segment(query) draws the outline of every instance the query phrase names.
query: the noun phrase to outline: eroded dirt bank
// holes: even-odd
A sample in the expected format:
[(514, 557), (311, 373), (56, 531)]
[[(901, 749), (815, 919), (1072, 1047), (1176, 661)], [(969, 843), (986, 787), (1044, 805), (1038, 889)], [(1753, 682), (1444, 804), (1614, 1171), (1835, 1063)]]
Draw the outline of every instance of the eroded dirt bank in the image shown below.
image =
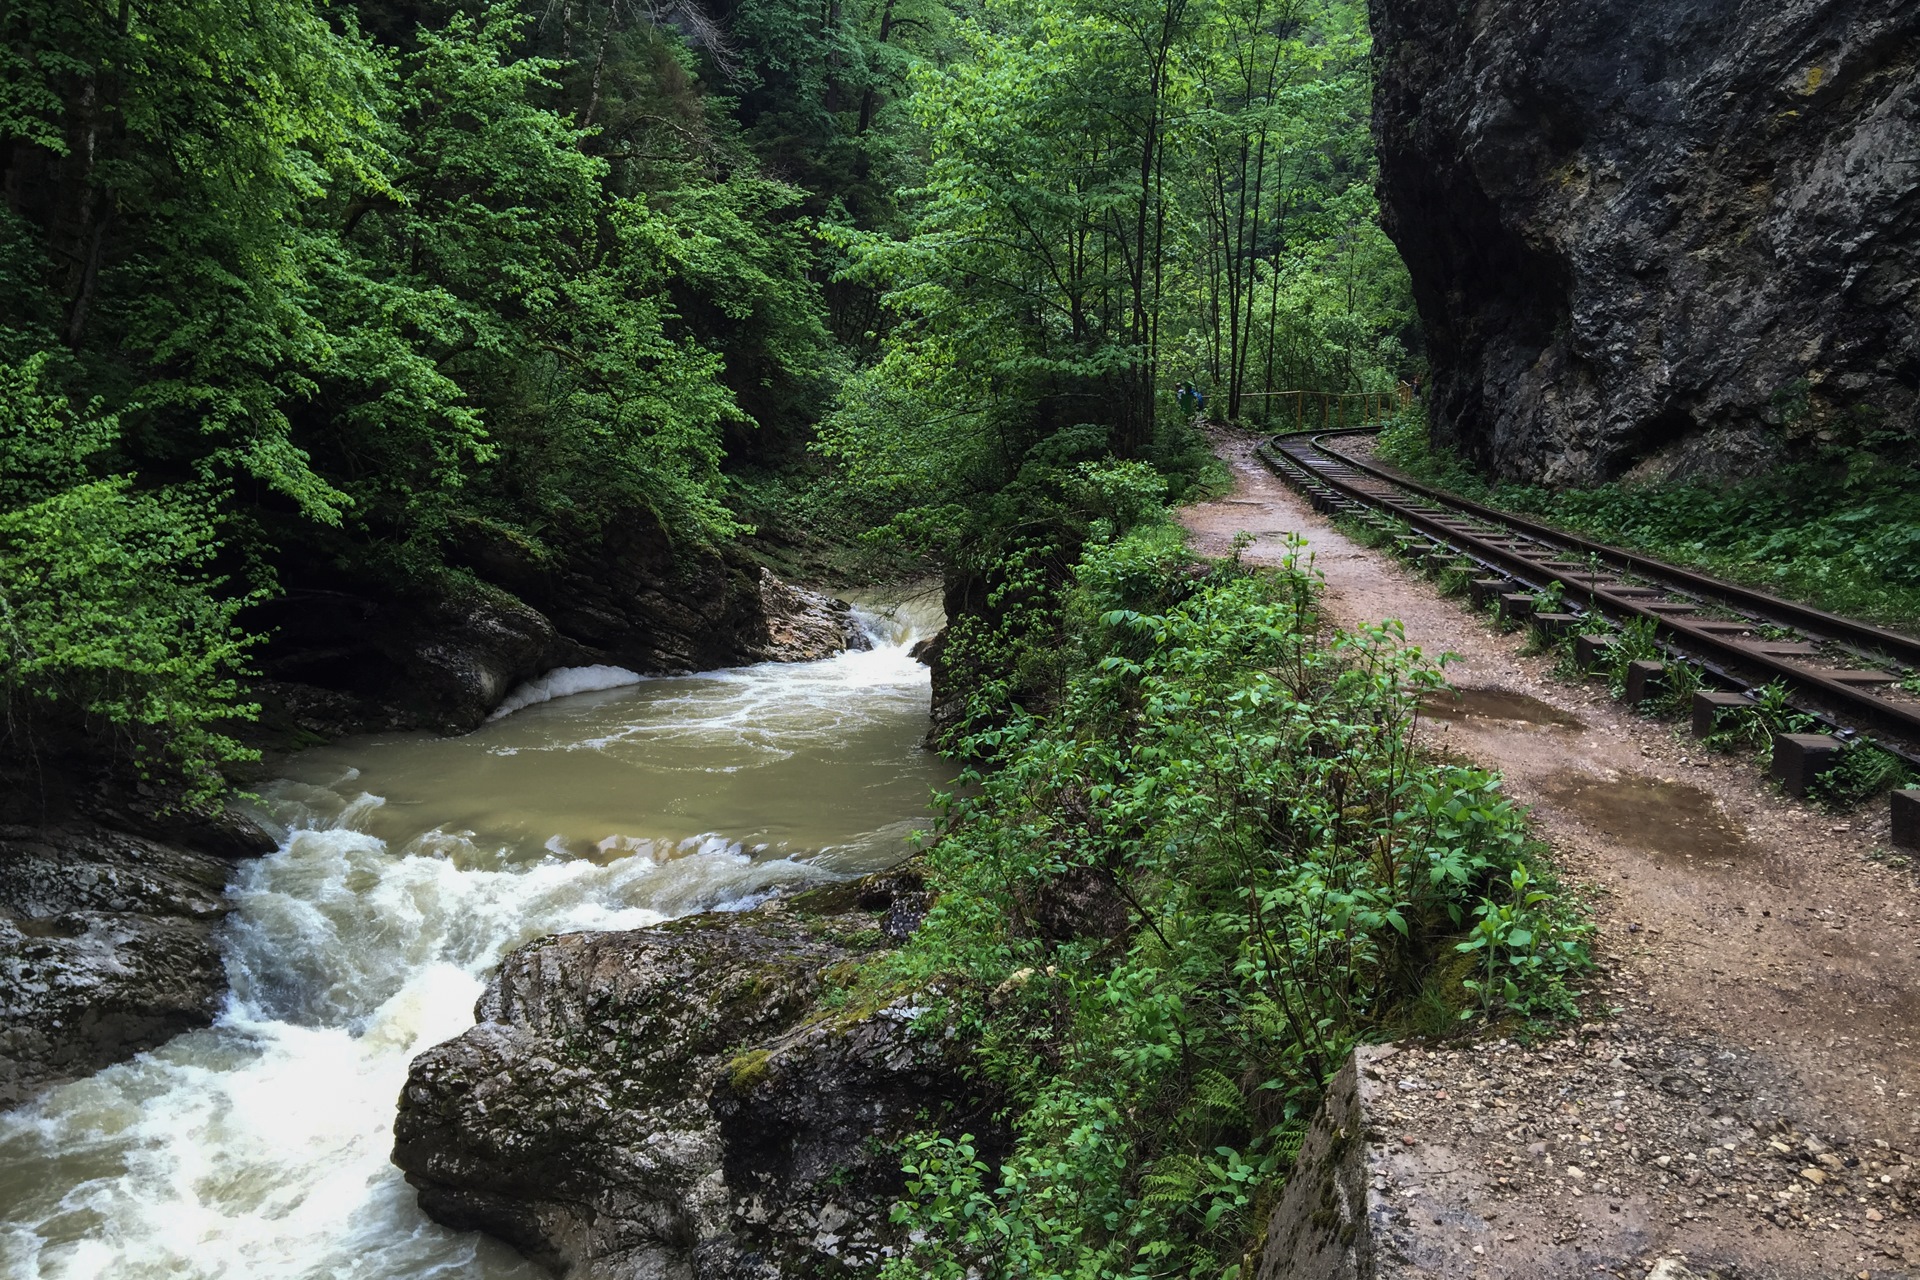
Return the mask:
[(1388, 1187), (1431, 1231), (1436, 1274), (1489, 1276), (1643, 1275), (1656, 1257), (1678, 1255), (1737, 1276), (1901, 1276), (1920, 1263), (1920, 1233), (1910, 1208), (1919, 1197), (1920, 1059), (1914, 1043), (1920, 975), (1920, 878), (1887, 863), (1884, 812), (1835, 817), (1777, 796), (1748, 758), (1706, 755), (1676, 726), (1637, 718), (1610, 701), (1602, 685), (1578, 686), (1553, 678), (1550, 657), (1523, 656), (1524, 635), (1504, 634), (1387, 556), (1346, 538), (1252, 457), (1253, 437), (1224, 433), (1215, 443), (1235, 472), (1233, 493), (1182, 513), (1197, 550), (1224, 555), (1239, 532), (1255, 534), (1247, 559), (1276, 562), (1298, 532), (1327, 581), (1326, 611), (1339, 626), (1399, 620), (1409, 645), (1453, 656), (1446, 669), (1462, 697), (1429, 717), (1423, 730), (1435, 745), (1504, 772), (1511, 795), (1529, 805), (1565, 872), (1592, 894), (1598, 959), (1593, 1019), (1551, 1045), (1406, 1046), (1380, 1065), (1393, 1079), (1384, 1114), (1404, 1152)]

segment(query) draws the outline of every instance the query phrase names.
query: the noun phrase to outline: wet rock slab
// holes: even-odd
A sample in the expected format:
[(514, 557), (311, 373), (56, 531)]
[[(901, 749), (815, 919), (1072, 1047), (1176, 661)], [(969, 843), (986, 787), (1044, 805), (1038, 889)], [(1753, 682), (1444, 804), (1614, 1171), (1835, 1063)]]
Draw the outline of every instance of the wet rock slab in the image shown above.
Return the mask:
[(452, 1227), (488, 1231), (579, 1280), (649, 1277), (743, 1278), (832, 1274), (877, 1265), (894, 1245), (886, 1211), (901, 1189), (895, 1140), (930, 1123), (989, 1134), (988, 1109), (968, 1080), (956, 1042), (915, 1030), (917, 1010), (904, 999), (869, 1009), (830, 1008), (822, 996), (876, 951), (908, 934), (923, 909), (918, 874), (905, 870), (768, 903), (750, 912), (709, 914), (630, 932), (561, 935), (534, 942), (507, 958), (477, 1007), (478, 1026), (416, 1058), (398, 1107), (394, 1154), (428, 1215)]
[(16, 1104), (47, 1084), (90, 1072), (213, 1021), (227, 988), (213, 931), (228, 910), (221, 896), (231, 867), (224, 859), (81, 822), (52, 826), (0, 826), (0, 1105)]
[(870, 648), (871, 641), (854, 621), (848, 602), (784, 582), (763, 566), (760, 574), (759, 595), (765, 617), (765, 636), (754, 651), (763, 660), (785, 662), (810, 661), (830, 657), (845, 650)]

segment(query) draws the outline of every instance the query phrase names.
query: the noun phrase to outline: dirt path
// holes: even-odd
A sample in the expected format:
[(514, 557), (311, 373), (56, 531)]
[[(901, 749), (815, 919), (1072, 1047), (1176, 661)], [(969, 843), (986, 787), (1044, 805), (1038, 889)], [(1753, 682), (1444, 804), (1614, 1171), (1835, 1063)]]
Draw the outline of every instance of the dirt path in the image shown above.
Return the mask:
[(1459, 1254), (1439, 1275), (1642, 1275), (1659, 1255), (1683, 1255), (1731, 1276), (1901, 1276), (1920, 1266), (1920, 1162), (1920, 1096), (1920, 876), (1886, 864), (1885, 808), (1838, 818), (1776, 796), (1749, 758), (1705, 755), (1680, 727), (1631, 716), (1603, 690), (1554, 679), (1549, 658), (1522, 656), (1523, 635), (1505, 635), (1388, 556), (1346, 538), (1252, 457), (1252, 438), (1223, 434), (1215, 444), (1236, 475), (1232, 494), (1182, 513), (1197, 550), (1220, 555), (1241, 531), (1256, 535), (1247, 559), (1277, 561), (1290, 531), (1302, 534), (1327, 585), (1326, 610), (1340, 626), (1398, 619), (1411, 646), (1456, 656), (1447, 666), (1461, 703), (1424, 729), (1437, 746), (1503, 772), (1510, 795), (1529, 805), (1567, 875), (1593, 894), (1600, 966), (1593, 1022), (1554, 1046), (1406, 1047), (1387, 1064), (1399, 1076), (1394, 1122), (1407, 1155), (1394, 1191)]

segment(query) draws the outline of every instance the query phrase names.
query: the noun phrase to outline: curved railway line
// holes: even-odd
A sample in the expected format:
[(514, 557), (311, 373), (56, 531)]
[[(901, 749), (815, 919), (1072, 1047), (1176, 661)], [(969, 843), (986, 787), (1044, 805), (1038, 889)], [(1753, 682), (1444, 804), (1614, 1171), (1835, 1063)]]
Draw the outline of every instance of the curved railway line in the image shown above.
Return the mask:
[[(1471, 585), (1476, 605), (1496, 600), (1511, 621), (1531, 621), (1553, 635), (1577, 635), (1576, 650), (1586, 663), (1608, 642), (1590, 633), (1593, 617), (1650, 622), (1663, 652), (1702, 667), (1723, 690), (1695, 695), (1695, 731), (1709, 731), (1720, 709), (1749, 704), (1764, 685), (1784, 684), (1792, 706), (1830, 728), (1834, 736), (1778, 735), (1774, 770), (1791, 792), (1804, 793), (1806, 780), (1838, 760), (1841, 743), (1864, 740), (1920, 767), (1920, 697), (1909, 688), (1920, 665), (1920, 639), (1826, 612), (1601, 543), (1434, 489), (1340, 447), (1340, 441), (1371, 434), (1371, 429), (1277, 435), (1257, 449), (1263, 461), (1325, 514), (1347, 514), (1380, 523), (1383, 516), (1405, 528), (1400, 550), (1410, 557), (1476, 573)], [(1635, 702), (1651, 693), (1665, 673), (1660, 663), (1646, 662), (1628, 670), (1628, 697)], [(1538, 601), (1556, 594), (1563, 604), (1547, 612), (1536, 612)]]

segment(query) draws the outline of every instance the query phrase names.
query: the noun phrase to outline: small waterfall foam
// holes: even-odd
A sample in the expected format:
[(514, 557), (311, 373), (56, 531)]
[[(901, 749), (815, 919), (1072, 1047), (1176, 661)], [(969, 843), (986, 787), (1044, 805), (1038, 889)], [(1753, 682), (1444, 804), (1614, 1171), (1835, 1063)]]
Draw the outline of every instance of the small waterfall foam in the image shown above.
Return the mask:
[[(706, 832), (673, 833), (671, 814), (635, 814), (654, 829), (513, 843), (435, 817), (428, 801), (395, 796), (380, 774), (319, 756), (309, 776), (265, 788), (262, 802), (284, 835), (279, 850), (237, 868), (223, 943), (232, 995), (219, 1022), (0, 1117), (0, 1273), (23, 1280), (142, 1280), (161, 1277), (530, 1280), (545, 1274), (499, 1243), (431, 1224), (388, 1159), (394, 1103), (415, 1053), (466, 1028), (487, 974), (509, 950), (547, 932), (639, 927), (702, 909), (740, 909), (776, 890), (833, 875), (824, 862)], [(899, 721), (889, 741), (910, 741), (924, 723), (925, 672), (906, 655), (915, 627), (875, 617), (878, 647), (818, 663), (711, 673), (632, 706), (594, 701), (635, 693), (602, 688), (524, 711), (559, 749), (605, 755), (585, 737), (610, 739), (655, 765), (692, 745), (751, 774), (869, 720)], [(349, 749), (387, 769), (445, 744), (419, 739)], [(855, 796), (898, 771), (887, 746), (840, 780)], [(891, 793), (861, 821), (895, 834), (912, 820)], [(573, 717), (589, 714), (627, 724), (627, 732), (579, 734)], [(452, 760), (458, 769), (495, 759), (482, 741)], [(536, 801), (544, 774), (523, 784)], [(499, 767), (528, 768), (521, 756)]]
[(514, 689), (486, 718), (490, 721), (500, 719), (526, 707), (583, 692), (597, 692), (641, 683), (646, 677), (627, 669), (610, 665), (591, 665), (587, 666), (557, 668)]

